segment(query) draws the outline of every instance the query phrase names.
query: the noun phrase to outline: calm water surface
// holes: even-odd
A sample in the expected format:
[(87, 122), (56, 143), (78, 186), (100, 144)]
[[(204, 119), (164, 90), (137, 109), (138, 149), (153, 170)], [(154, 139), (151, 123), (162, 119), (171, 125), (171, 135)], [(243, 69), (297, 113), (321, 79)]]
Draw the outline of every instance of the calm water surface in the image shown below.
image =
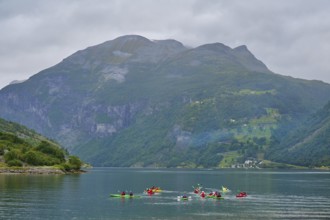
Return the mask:
[[(19, 175), (0, 175), (0, 219), (116, 219), (242, 219), (330, 219), (330, 172), (304, 171), (239, 170), (232, 169), (224, 170), (159, 169), (94, 168), (85, 174), (77, 175), (37, 176)], [(223, 194), (225, 200), (202, 199), (195, 197), (192, 192), (192, 186), (198, 183), (202, 184), (207, 192), (213, 190), (219, 190), (222, 185), (226, 186), (231, 189), (231, 193)], [(117, 193), (122, 190), (127, 190), (143, 196), (132, 199), (110, 198), (110, 193)], [(166, 191), (158, 195), (148, 196), (142, 194), (143, 190), (153, 185), (159, 186)], [(192, 201), (177, 201), (175, 197), (184, 193), (191, 194)], [(248, 193), (248, 197), (238, 200), (235, 196), (238, 189)]]

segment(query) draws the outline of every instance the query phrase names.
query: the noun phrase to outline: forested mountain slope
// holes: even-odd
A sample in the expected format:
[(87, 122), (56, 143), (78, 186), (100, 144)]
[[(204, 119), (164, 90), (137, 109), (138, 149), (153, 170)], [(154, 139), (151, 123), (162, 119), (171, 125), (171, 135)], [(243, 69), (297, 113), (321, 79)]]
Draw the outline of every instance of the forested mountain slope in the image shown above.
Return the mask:
[(278, 143), (274, 144), (269, 150), (267, 157), (275, 161), (294, 164), (304, 166), (314, 166), (318, 167), (323, 166), (330, 166), (330, 101), (324, 108), (314, 114), (297, 128), (291, 131), (289, 135)]
[(79, 170), (82, 163), (78, 157), (70, 156), (66, 150), (62, 148), (59, 144), (42, 136), (34, 131), (16, 123), (9, 122), (0, 118), (0, 168), (16, 166), (17, 167), (46, 166), (52, 166), (57, 165), (57, 168), (61, 169), (64, 171)]
[(25, 82), (8, 86), (0, 91), (0, 116), (9, 120), (18, 122), (34, 129), (44, 135), (56, 140), (86, 161), (98, 166), (114, 166), (217, 167), (229, 166), (250, 157), (262, 159), (270, 144), (271, 132), (283, 122), (293, 122), (303, 118), (320, 108), (329, 100), (330, 85), (322, 82), (297, 79), (273, 73), (244, 46), (232, 48), (220, 43), (208, 44), (193, 48), (188, 48), (178, 41), (170, 40), (152, 41), (140, 36), (128, 35), (76, 52), (58, 64), (42, 71), (33, 76)]

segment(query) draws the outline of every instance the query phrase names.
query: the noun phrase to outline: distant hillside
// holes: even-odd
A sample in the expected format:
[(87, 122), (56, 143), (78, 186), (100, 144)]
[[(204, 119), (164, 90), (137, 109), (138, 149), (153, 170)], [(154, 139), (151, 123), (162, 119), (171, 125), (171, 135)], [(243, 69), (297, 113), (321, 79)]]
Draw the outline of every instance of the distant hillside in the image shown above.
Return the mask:
[(282, 140), (280, 138), (280, 143), (274, 144), (269, 150), (267, 154), (268, 158), (275, 161), (294, 164), (304, 166), (315, 166), (319, 167), (324, 166), (330, 166), (330, 101), (326, 106), (316, 113), (297, 128), (290, 132), (288, 136)]
[(73, 169), (80, 169), (80, 162), (79, 158), (70, 156), (67, 152), (56, 143), (38, 134), (32, 130), (18, 124), (0, 119), (0, 167), (15, 166), (15, 167), (38, 166), (50, 166), (59, 165), (57, 166), (65, 171)]
[(248, 158), (264, 159), (264, 154), (271, 145), (271, 135), (279, 126), (293, 124), (325, 105), (329, 101), (330, 85), (322, 82), (297, 79), (273, 73), (243, 45), (233, 49), (221, 43), (206, 44), (195, 48), (187, 48), (180, 42), (173, 40), (152, 41), (140, 36), (130, 35), (121, 37), (79, 51), (68, 57), (58, 64), (40, 72), (24, 82), (7, 86), (0, 91), (0, 117), (23, 124), (57, 141), (84, 160), (96, 166), (159, 167), (227, 167), (237, 163), (241, 163)]

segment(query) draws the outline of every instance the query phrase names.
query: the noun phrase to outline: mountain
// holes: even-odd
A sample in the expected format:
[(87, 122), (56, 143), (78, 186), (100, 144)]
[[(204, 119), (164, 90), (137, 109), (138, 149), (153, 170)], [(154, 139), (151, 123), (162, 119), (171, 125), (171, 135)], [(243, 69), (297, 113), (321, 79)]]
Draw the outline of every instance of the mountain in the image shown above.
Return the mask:
[(320, 110), (314, 114), (287, 135), (284, 139), (280, 139), (280, 142), (272, 146), (267, 153), (269, 158), (272, 160), (285, 163), (290, 163), (303, 166), (321, 167), (322, 166), (330, 166), (330, 102)]
[[(34, 131), (16, 123), (7, 121), (0, 118), (0, 162), (1, 172), (6, 172), (6, 168), (13, 166), (18, 167), (49, 166), (53, 166), (55, 165), (63, 171), (75, 170), (80, 169), (81, 163), (80, 159), (74, 156), (69, 156), (66, 150), (62, 148), (59, 144), (39, 134)], [(46, 172), (55, 173), (52, 171), (48, 171)], [(28, 172), (36, 172), (36, 170)], [(20, 173), (23, 170), (19, 170)]]
[(307, 116), (323, 106), (329, 99), (330, 85), (322, 82), (297, 79), (273, 73), (244, 46), (232, 48), (220, 43), (207, 44), (194, 48), (188, 48), (178, 41), (172, 40), (162, 40), (152, 41), (141, 36), (127, 35), (79, 51), (68, 57), (58, 64), (36, 74), (22, 83), (9, 85), (0, 91), (0, 117), (26, 125), (46, 136), (56, 140), (86, 161), (98, 166), (215, 167), (225, 167), (250, 157), (264, 159), (264, 154), (271, 145), (271, 132), (283, 125), (291, 124)]

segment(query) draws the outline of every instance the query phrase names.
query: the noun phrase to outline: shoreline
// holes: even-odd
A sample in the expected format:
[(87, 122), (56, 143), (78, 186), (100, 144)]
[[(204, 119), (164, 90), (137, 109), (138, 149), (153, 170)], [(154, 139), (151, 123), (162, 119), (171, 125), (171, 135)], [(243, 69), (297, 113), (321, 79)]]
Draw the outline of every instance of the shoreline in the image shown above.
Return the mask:
[(36, 175), (55, 175), (74, 174), (79, 174), (87, 172), (83, 170), (73, 171), (66, 172), (58, 168), (54, 167), (0, 167), (0, 175), (3, 174), (17, 174)]

